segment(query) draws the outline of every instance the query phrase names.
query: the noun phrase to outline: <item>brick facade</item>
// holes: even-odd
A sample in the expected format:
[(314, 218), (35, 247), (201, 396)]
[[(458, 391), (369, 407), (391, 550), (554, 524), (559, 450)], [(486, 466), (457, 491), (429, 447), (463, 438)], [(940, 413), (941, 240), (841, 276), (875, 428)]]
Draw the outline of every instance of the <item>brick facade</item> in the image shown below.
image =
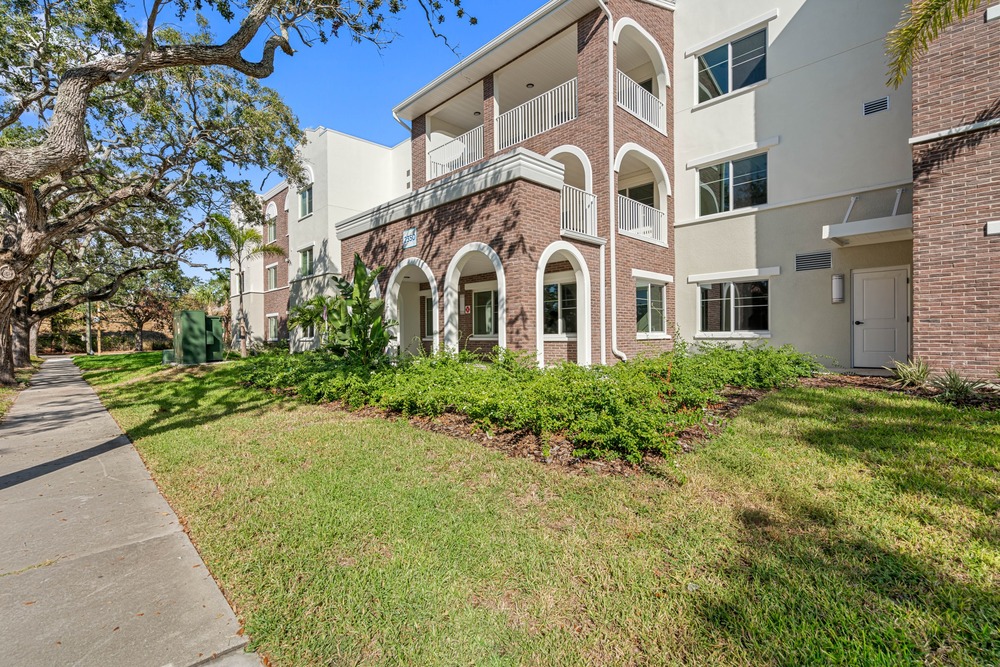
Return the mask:
[[(1000, 237), (984, 235), (986, 223), (1000, 219), (1000, 126), (992, 127), (914, 145), (913, 277), (913, 355), (927, 360), (937, 372), (951, 367), (970, 377), (993, 377), (1000, 364)], [(913, 68), (913, 111), (914, 135), (918, 137), (1000, 117), (1000, 20), (986, 23), (982, 11), (945, 31)]]
[[(265, 288), (264, 299), (264, 338), (267, 339), (267, 315), (278, 312), (279, 320), (278, 340), (288, 340), (288, 331), (287, 324), (289, 301), (289, 227), (288, 212), (286, 208), (286, 200), (290, 190), (286, 189), (263, 203), (265, 210), (272, 201), (277, 206), (277, 235), (274, 243), (283, 249), (285, 256), (265, 255), (264, 260), (264, 283)], [(272, 290), (268, 289), (267, 274), (268, 267), (276, 263), (277, 273), (277, 289)], [(268, 242), (266, 222), (263, 230), (264, 240)]]

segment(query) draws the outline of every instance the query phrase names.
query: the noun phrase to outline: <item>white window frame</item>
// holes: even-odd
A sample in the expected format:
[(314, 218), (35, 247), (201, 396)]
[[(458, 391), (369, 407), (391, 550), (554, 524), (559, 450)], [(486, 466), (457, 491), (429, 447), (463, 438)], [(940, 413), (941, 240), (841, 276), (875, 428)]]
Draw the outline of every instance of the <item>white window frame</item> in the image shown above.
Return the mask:
[[(666, 281), (643, 279), (637, 279), (635, 285), (636, 292), (643, 288), (647, 289), (647, 304), (648, 312), (651, 312), (651, 291), (653, 287), (659, 287), (662, 291), (662, 304), (663, 310), (662, 315), (663, 327), (663, 331), (639, 331), (638, 326), (638, 319), (636, 319), (636, 334), (637, 340), (668, 340), (670, 336), (667, 330), (669, 307), (667, 285), (670, 284)], [(652, 318), (648, 317), (650, 327), (652, 323)], [(638, 303), (636, 302), (636, 308), (638, 308)]]
[[(715, 104), (720, 101), (753, 89), (769, 82), (769, 72), (770, 32), (768, 22), (777, 16), (776, 11), (773, 16), (763, 23), (758, 23), (749, 28), (745, 28), (734, 34), (704, 47), (699, 46), (696, 51), (688, 52), (693, 56), (694, 78), (694, 92), (693, 109)], [(764, 52), (765, 68), (764, 79), (733, 89), (733, 43), (764, 31)], [(700, 60), (702, 56), (723, 46), (727, 47), (727, 71), (729, 90), (715, 97), (702, 101), (700, 97)]]
[[(299, 277), (306, 277), (313, 276), (315, 272), (315, 268), (314, 245), (310, 245), (299, 250)], [(303, 258), (305, 253), (309, 253), (309, 271), (303, 271)]]
[[(696, 312), (697, 331), (694, 338), (713, 339), (771, 339), (772, 313), (772, 295), (771, 274), (752, 277), (725, 279), (702, 280), (697, 283)], [(702, 319), (702, 294), (701, 289), (703, 285), (718, 284), (727, 285), (734, 293), (736, 284), (754, 283), (752, 282), (763, 282), (768, 284), (767, 297), (767, 306), (768, 328), (764, 330), (743, 330), (735, 329), (736, 317), (736, 299), (731, 295), (730, 300), (730, 330), (721, 332), (705, 331)]]
[[(265, 266), (265, 291), (273, 291), (278, 289), (278, 274), (277, 270), (278, 264), (276, 263)], [(273, 287), (270, 279), (272, 268), (274, 272), (274, 280)]]
[(425, 320), (422, 340), (433, 340), (434, 333), (434, 305), (431, 293), (429, 291), (423, 296), (425, 300), (424, 307), (424, 314)]
[[(762, 156), (765, 157), (767, 173), (765, 180), (765, 186), (767, 190), (767, 200), (770, 199), (770, 163), (769, 150), (745, 155), (741, 155), (716, 162), (702, 165), (696, 168), (696, 192), (697, 218), (708, 218), (718, 215), (730, 214), (734, 212), (743, 210), (752, 211), (767, 205), (768, 201), (761, 204), (753, 204), (734, 208), (735, 199), (734, 192), (733, 163)], [(729, 208), (711, 213), (703, 213), (701, 209), (702, 183), (700, 174), (703, 170), (720, 167), (728, 165), (729, 176), (728, 191)]]
[[(312, 215), (314, 211), (314, 195), (313, 184), (310, 183), (298, 192), (299, 206), (299, 219), (303, 219)], [(308, 201), (308, 211), (305, 211), (305, 206), (306, 198)]]
[[(274, 313), (270, 314), (267, 314), (265, 318), (266, 332), (266, 338), (267, 342), (277, 342), (279, 339), (280, 317), (278, 313)], [(274, 336), (272, 337), (271, 325), (273, 321), (274, 325)]]
[(304, 342), (312, 342), (315, 338), (315, 324), (308, 324), (303, 330), (303, 335), (301, 339)]
[[(556, 342), (563, 341), (576, 341), (579, 332), (567, 334), (564, 330), (563, 303), (562, 286), (573, 284), (577, 289), (576, 301), (577, 317), (579, 319), (579, 305), (580, 295), (575, 272), (560, 272), (556, 273), (545, 274), (543, 281), (543, 289), (552, 285), (557, 285), (558, 315), (558, 333), (544, 333), (544, 319), (542, 323), (543, 340)], [(545, 300), (543, 291), (542, 301), (543, 311), (538, 316), (544, 318), (544, 308)]]
[[(497, 288), (491, 289), (472, 291), (472, 306), (471, 310), (472, 320), (472, 338), (476, 340), (498, 340), (499, 336), (498, 332), (499, 326), (499, 322), (494, 326), (494, 319), (498, 319), (499, 315), (499, 296)], [(476, 299), (477, 295), (487, 293), (491, 295), (491, 300), (492, 316), (488, 323), (491, 330), (489, 333), (479, 334), (475, 332), (476, 320)]]
[(265, 223), (266, 237), (266, 243), (272, 243), (277, 241), (277, 216), (273, 216), (266, 219)]

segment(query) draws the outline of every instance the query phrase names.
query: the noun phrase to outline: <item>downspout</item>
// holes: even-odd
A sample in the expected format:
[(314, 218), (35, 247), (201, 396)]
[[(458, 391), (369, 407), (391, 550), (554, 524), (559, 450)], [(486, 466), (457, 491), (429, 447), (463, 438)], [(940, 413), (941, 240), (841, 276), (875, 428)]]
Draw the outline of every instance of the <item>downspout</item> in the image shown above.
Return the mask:
[[(615, 170), (615, 141), (614, 120), (615, 106), (614, 83), (614, 20), (611, 12), (604, 0), (596, 0), (608, 21), (608, 96), (609, 172), (609, 216), (610, 224), (609, 235), (610, 247), (611, 331), (611, 351), (613, 355), (623, 361), (627, 361), (627, 356), (618, 348), (617, 335), (617, 282), (616, 241), (617, 233), (616, 210), (616, 193), (614, 188)], [(602, 275), (602, 288), (605, 281)]]
[(407, 125), (404, 121), (399, 118), (396, 111), (392, 112), (393, 117), (396, 121), (398, 123), (406, 130), (412, 139), (412, 127)]

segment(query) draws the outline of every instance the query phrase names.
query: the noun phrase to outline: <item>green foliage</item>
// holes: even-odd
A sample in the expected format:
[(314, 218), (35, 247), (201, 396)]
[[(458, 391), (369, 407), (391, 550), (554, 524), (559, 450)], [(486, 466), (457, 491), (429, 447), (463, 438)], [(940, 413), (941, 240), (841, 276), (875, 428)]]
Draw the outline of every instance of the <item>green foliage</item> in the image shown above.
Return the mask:
[(959, 372), (953, 369), (948, 369), (944, 374), (931, 378), (929, 385), (940, 392), (938, 399), (955, 404), (962, 404), (967, 403), (974, 399), (978, 393), (986, 387), (985, 381), (964, 378)]
[(893, 366), (886, 366), (885, 369), (893, 372), (894, 376), (894, 380), (892, 386), (898, 388), (918, 388), (926, 385), (930, 370), (928, 363), (923, 358), (915, 358), (909, 361), (894, 361)]
[(668, 454), (675, 450), (678, 433), (702, 422), (704, 406), (720, 400), (719, 393), (726, 385), (764, 389), (785, 386), (817, 369), (814, 359), (791, 348), (710, 346), (693, 355), (680, 342), (674, 351), (655, 357), (638, 359), (608, 367), (587, 368), (569, 363), (540, 370), (530, 355), (499, 350), (486, 362), (468, 353), (402, 358), (394, 365), (373, 366), (358, 355), (341, 356), (327, 352), (255, 358), (241, 368), (241, 379), (247, 385), (283, 392), (294, 392), (309, 402), (341, 401), (353, 407), (373, 406), (407, 415), (435, 417), (447, 413), (461, 413), (485, 429), (530, 432), (545, 441), (557, 435), (570, 440), (578, 456), (620, 458), (638, 463), (645, 453)]
[(890, 58), (889, 85), (899, 88), (911, 69), (914, 61), (927, 50), (928, 46), (947, 26), (968, 16), (982, 4), (982, 0), (911, 0), (898, 23), (886, 38), (887, 54)]

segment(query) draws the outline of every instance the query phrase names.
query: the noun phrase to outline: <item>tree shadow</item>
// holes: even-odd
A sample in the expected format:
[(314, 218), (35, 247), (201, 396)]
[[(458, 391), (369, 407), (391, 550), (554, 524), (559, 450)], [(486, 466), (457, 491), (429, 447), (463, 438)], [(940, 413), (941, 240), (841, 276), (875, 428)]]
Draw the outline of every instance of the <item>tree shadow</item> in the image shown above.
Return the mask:
[[(1000, 133), (1000, 127), (996, 125), (981, 131), (969, 132), (936, 141), (927, 148), (917, 147), (913, 170), (913, 177), (915, 182), (923, 178), (930, 176), (932, 172), (946, 164), (952, 162), (961, 155), (973, 150), (983, 143), (986, 139)], [(1000, 96), (988, 106), (975, 115), (966, 125), (972, 125), (995, 119), (1000, 117)]]

